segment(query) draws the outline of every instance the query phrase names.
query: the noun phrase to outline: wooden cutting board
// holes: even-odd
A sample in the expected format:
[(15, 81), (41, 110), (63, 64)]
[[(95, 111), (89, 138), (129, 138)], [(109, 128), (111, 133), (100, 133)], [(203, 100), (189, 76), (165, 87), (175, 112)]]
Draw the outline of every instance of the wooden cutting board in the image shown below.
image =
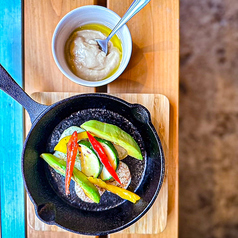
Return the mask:
[[(113, 95), (123, 99), (131, 103), (138, 103), (143, 105), (150, 111), (151, 115), (152, 122), (156, 129), (160, 137), (163, 147), (165, 156), (166, 164), (167, 165), (169, 150), (168, 146), (169, 144), (169, 112), (170, 108), (169, 101), (164, 95), (158, 94), (127, 94), (119, 93)], [(126, 234), (157, 234), (161, 232), (165, 229), (167, 222), (168, 200), (168, 166), (166, 166), (166, 173), (163, 185), (159, 194), (155, 202), (150, 210), (136, 223), (120, 232)], [(42, 222), (36, 217), (33, 205), (27, 195), (27, 222), (30, 227), (35, 230), (42, 231), (57, 231), (66, 232), (66, 231), (56, 226), (49, 226)], [(76, 95), (78, 93), (54, 92), (38, 92), (31, 94), (32, 98), (41, 103), (49, 105), (62, 99), (72, 96)], [(31, 126), (30, 120), (28, 114), (26, 117), (26, 135), (29, 130)]]

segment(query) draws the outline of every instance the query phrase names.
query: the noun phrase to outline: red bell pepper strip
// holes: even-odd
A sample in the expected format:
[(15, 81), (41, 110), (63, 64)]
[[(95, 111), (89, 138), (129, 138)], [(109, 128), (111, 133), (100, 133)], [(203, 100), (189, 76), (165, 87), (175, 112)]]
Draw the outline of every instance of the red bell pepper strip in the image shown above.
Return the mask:
[(102, 163), (105, 167), (107, 170), (116, 181), (121, 184), (120, 179), (119, 180), (118, 176), (112, 166), (101, 144), (88, 132), (87, 133), (88, 137), (91, 144), (94, 150), (97, 154)]
[(72, 175), (74, 166), (77, 153), (78, 147), (79, 147), (77, 141), (77, 131), (75, 131), (70, 138), (70, 139), (67, 145), (67, 161), (66, 166), (65, 183), (65, 189), (66, 195), (69, 195), (70, 193), (69, 188)]

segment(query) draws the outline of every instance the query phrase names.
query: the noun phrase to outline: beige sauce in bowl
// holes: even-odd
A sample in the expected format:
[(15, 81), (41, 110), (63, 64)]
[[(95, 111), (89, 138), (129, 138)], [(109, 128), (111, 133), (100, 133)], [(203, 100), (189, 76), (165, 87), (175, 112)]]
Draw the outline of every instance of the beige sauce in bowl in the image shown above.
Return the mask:
[(98, 45), (95, 39), (105, 39), (108, 34), (105, 31), (105, 29), (110, 32), (110, 29), (107, 30), (105, 26), (93, 24), (89, 24), (75, 30), (70, 36), (66, 43), (65, 48), (65, 52), (66, 60), (72, 72), (79, 77), (86, 80), (91, 81), (98, 81), (107, 78), (115, 72), (119, 66), (121, 60), (122, 52), (119, 38), (114, 38), (115, 44), (113, 44), (113, 39), (109, 42), (108, 53), (107, 55), (99, 49)]

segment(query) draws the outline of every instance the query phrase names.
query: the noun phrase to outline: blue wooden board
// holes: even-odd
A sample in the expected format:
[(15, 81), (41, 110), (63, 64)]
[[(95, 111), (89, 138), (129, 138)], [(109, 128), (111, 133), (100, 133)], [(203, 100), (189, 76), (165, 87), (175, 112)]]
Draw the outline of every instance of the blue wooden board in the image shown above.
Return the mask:
[[(25, 237), (25, 216), (24, 193), (23, 181), (21, 171), (21, 154), (23, 146), (23, 108), (9, 96), (0, 90), (0, 163), (0, 189), (1, 221), (1, 238), (12, 238), (14, 237), (21, 238)], [(21, 87), (23, 83), (22, 44), (22, 38), (23, 34), (22, 25), (22, 8), (23, 8), (21, 0), (0, 0), (0, 62), (12, 76)]]

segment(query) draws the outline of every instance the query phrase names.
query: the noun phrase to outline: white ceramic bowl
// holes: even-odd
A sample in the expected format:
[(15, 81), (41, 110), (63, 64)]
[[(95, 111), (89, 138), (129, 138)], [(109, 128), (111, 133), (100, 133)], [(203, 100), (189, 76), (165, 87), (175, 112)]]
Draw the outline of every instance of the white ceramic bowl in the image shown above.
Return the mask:
[(125, 25), (118, 30), (116, 34), (121, 41), (122, 45), (122, 57), (121, 62), (116, 72), (111, 76), (105, 79), (98, 81), (90, 81), (80, 78), (73, 73), (68, 66), (66, 61), (64, 52), (65, 44), (71, 33), (77, 28), (83, 25), (93, 23), (103, 24), (111, 29), (113, 29), (120, 19), (120, 18), (116, 13), (111, 10), (101, 6), (93, 5), (88, 5), (73, 10), (67, 14), (61, 19), (56, 28), (53, 35), (52, 44), (52, 51), (54, 59), (58, 67), (63, 74), (68, 78), (74, 82), (83, 86), (96, 87), (108, 84), (117, 78), (124, 71), (128, 64), (131, 56), (132, 48), (132, 41), (130, 33), (128, 27)]

